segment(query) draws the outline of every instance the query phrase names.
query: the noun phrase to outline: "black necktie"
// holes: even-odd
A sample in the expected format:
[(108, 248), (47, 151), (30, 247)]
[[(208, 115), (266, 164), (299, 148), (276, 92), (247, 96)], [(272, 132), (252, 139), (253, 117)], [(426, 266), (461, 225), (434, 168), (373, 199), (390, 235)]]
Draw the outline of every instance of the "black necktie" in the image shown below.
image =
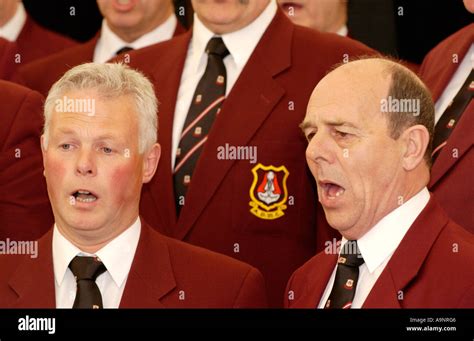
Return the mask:
[(133, 48), (128, 46), (125, 46), (121, 48), (114, 54), (119, 55), (123, 53), (127, 52), (131, 50), (133, 50)]
[(77, 288), (76, 297), (72, 308), (92, 308), (94, 309), (103, 308), (101, 293), (95, 281), (99, 275), (106, 271), (106, 269), (102, 262), (96, 257), (84, 257), (76, 256), (69, 265), (69, 267), (76, 278)]
[(465, 109), (471, 100), (474, 93), (474, 72), (472, 69), (471, 72), (463, 85), (449, 106), (444, 112), (436, 125), (433, 143), (433, 147), (432, 158), (434, 162), (439, 155), (441, 149), (445, 146), (447, 141), (455, 126), (460, 119)]
[(335, 279), (332, 290), (326, 303), (325, 308), (335, 308), (350, 309), (354, 297), (359, 275), (359, 266), (363, 264), (364, 261), (357, 245), (357, 241), (347, 241), (342, 250), (339, 257), (338, 262)]
[(218, 113), (225, 98), (226, 86), (226, 69), (223, 60), (229, 53), (221, 37), (213, 37), (208, 43), (206, 47), (206, 51), (208, 58), (206, 69), (196, 88), (185, 122), (181, 135), (175, 161), (174, 174), (174, 184), (177, 212), (179, 213), (182, 205), (184, 205), (184, 200), (194, 169), (207, 138), (213, 122)]

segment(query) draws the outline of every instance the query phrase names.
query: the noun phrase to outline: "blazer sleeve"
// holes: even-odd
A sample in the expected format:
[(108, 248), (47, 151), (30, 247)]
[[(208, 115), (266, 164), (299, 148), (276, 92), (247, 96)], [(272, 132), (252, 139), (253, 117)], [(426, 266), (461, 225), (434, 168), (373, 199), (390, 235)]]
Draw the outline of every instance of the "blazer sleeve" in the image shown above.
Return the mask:
[(234, 308), (264, 308), (268, 307), (267, 298), (264, 279), (261, 273), (256, 269), (252, 267), (248, 272), (239, 291), (233, 307)]

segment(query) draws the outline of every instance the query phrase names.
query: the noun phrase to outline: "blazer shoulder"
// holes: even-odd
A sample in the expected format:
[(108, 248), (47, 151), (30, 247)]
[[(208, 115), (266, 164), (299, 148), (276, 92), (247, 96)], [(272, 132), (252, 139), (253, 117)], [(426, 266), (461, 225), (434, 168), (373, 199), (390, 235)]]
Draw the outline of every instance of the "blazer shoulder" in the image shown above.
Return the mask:
[[(130, 63), (128, 64), (132, 67), (136, 67), (139, 66), (141, 70), (146, 69), (148, 64), (151, 67), (153, 67), (163, 59), (170, 56), (170, 51), (174, 51), (177, 49), (181, 49), (182, 45), (188, 46), (184, 44), (189, 38), (187, 32), (174, 37), (172, 39), (157, 43), (140, 49), (129, 51), (129, 57)], [(121, 61), (121, 57), (119, 56), (110, 61)], [(154, 61), (151, 64), (150, 61)]]
[(27, 22), (30, 26), (30, 38), (32, 41), (37, 39), (41, 39), (44, 43), (41, 48), (46, 51), (60, 51), (61, 49), (71, 47), (77, 45), (79, 43), (68, 37), (54, 31), (45, 28), (28, 16)]
[(38, 59), (20, 67), (18, 71), (22, 76), (36, 75), (40, 72), (50, 71), (53, 69), (64, 69), (72, 67), (79, 64), (92, 61), (94, 45), (89, 42), (80, 45), (74, 46), (39, 59)]
[(267, 307), (267, 302), (264, 279), (260, 271), (248, 264), (224, 255), (165, 236), (159, 235), (165, 242), (169, 250), (170, 258), (178, 285), (181, 283), (182, 287), (203, 288), (211, 289), (217, 299), (221, 297), (220, 301), (229, 300), (228, 307)]
[(424, 74), (430, 71), (432, 67), (437, 67), (440, 60), (444, 60), (443, 61), (442, 65), (446, 63), (453, 58), (452, 53), (461, 49), (462, 49), (463, 45), (471, 44), (473, 39), (469, 37), (474, 37), (474, 24), (471, 24), (449, 36), (437, 44), (434, 48), (429, 51), (425, 57), (421, 66), (419, 72), (422, 77), (427, 75)]
[(363, 54), (372, 55), (377, 54), (378, 52), (364, 44), (351, 38), (345, 37), (332, 33), (321, 32), (301, 26), (295, 25), (293, 43), (296, 48), (300, 48), (311, 53), (315, 53), (319, 55), (328, 54), (340, 54), (340, 52), (346, 52), (349, 58), (358, 55), (365, 55)]
[(250, 265), (225, 255), (175, 239), (163, 236), (170, 251), (170, 259), (187, 264), (193, 264), (193, 266), (201, 271), (210, 271), (218, 273), (218, 275), (224, 277), (231, 276), (235, 278), (239, 277), (244, 278), (250, 272), (258, 270)]

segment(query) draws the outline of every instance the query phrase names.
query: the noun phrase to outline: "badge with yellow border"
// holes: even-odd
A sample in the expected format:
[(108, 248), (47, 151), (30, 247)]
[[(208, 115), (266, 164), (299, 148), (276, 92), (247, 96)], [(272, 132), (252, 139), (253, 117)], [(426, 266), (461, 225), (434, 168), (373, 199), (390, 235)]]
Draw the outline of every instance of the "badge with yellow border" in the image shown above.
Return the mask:
[(272, 165), (268, 166), (265, 166), (259, 163), (251, 170), (254, 178), (249, 193), (252, 201), (248, 204), (251, 206), (250, 212), (259, 218), (267, 220), (273, 220), (282, 217), (284, 214), (284, 210), (287, 208), (286, 203), (288, 198), (287, 181), (289, 174), (289, 172), (284, 165), (277, 167)]

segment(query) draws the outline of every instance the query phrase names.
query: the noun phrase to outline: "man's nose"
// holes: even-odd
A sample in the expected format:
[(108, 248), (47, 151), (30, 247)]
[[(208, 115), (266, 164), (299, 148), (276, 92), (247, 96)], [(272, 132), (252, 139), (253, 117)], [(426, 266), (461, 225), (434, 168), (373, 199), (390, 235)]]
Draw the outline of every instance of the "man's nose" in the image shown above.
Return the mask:
[(96, 173), (96, 167), (92, 152), (87, 150), (82, 150), (79, 154), (76, 167), (76, 175), (90, 176), (94, 176)]
[(319, 164), (322, 162), (327, 162), (331, 163), (333, 154), (332, 150), (333, 146), (330, 137), (326, 135), (321, 132), (319, 132), (310, 140), (306, 150), (306, 156), (309, 161), (315, 162)]

